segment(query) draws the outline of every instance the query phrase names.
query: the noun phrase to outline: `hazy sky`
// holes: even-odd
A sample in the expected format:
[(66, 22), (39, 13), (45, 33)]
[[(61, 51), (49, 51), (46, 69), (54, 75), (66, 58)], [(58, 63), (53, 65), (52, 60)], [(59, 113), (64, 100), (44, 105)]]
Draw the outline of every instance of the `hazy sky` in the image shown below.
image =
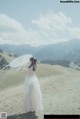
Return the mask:
[(36, 46), (46, 44), (50, 44), (58, 42), (60, 42), (73, 39), (74, 38), (80, 38), (80, 3), (60, 3), (60, 0), (0, 0), (0, 44), (28, 44)]

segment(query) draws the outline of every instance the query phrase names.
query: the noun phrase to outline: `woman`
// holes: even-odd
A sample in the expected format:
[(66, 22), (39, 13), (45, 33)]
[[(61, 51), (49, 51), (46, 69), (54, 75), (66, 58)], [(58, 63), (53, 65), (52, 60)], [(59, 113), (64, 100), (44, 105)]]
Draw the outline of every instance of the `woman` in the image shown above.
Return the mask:
[(38, 80), (38, 79), (35, 74), (35, 73), (37, 66), (37, 60), (32, 57), (30, 59), (30, 65), (28, 67), (28, 73), (26, 78), (25, 79), (24, 85), (25, 91), (24, 90), (25, 94), (24, 107), (25, 114), (27, 112), (36, 112), (42, 110), (43, 110), (42, 100), (42, 96), (39, 83)]

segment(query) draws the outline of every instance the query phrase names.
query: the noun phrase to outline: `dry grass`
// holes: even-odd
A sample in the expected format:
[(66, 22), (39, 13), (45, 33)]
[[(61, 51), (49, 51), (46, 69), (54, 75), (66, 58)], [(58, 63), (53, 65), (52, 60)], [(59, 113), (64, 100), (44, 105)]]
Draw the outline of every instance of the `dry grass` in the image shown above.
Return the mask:
[[(55, 66), (39, 64), (38, 66), (38, 70), (37, 70), (36, 74), (39, 78), (39, 80), (43, 97), (43, 102), (44, 110), (43, 112), (39, 112), (36, 114), (40, 117), (38, 118), (41, 119), (43, 118), (43, 114), (80, 114), (80, 71), (75, 70), (70, 68), (66, 68), (59, 66), (53, 65)], [(0, 89), (1, 87), (0, 94), (0, 111), (5, 111), (9, 114), (8, 115), (19, 113), (23, 113), (23, 104), (24, 100), (23, 89), (23, 85), (26, 73), (25, 71), (21, 70), (16, 72), (12, 70), (7, 70), (5, 71), (1, 71), (0, 74)]]

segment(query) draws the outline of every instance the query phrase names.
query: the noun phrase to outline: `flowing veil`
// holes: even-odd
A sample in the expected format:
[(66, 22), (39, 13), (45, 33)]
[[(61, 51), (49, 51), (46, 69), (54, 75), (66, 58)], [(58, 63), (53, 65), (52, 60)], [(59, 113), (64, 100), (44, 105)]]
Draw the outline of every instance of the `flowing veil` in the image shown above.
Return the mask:
[(27, 55), (22, 55), (17, 58), (16, 58), (7, 65), (4, 67), (2, 68), (4, 69), (8, 67), (10, 67), (16, 69), (25, 68), (25, 64), (26, 66), (30, 63), (29, 59), (34, 56), (30, 55), (32, 54), (25, 54)]

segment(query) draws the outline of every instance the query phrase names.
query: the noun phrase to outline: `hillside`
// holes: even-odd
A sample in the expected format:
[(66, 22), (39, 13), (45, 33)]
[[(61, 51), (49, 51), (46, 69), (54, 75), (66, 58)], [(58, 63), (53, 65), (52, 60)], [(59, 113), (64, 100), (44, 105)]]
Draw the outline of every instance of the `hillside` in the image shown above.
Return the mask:
[(11, 62), (15, 57), (13, 55), (9, 54), (6, 52), (2, 52), (4, 51), (0, 52), (0, 69), (1, 69)]
[[(80, 85), (80, 71), (74, 70), (76, 69), (62, 67), (62, 66), (55, 65), (51, 66), (53, 65), (42, 64), (38, 64), (38, 69), (36, 73), (36, 74), (39, 79), (40, 84), (43, 97), (44, 112), (35, 113), (38, 115), (38, 119), (43, 119), (43, 114), (80, 114), (80, 88), (79, 83)], [(24, 97), (23, 93), (24, 85), (24, 81), (26, 74), (26, 72), (22, 69), (17, 71), (13, 70), (7, 70), (5, 71), (1, 70), (0, 73), (0, 94), (0, 110), (5, 111), (9, 114), (7, 115), (23, 114), (23, 105)], [(4, 74), (5, 72), (5, 76)]]
[(15, 57), (14, 56), (10, 56), (9, 53), (5, 52), (1, 53), (0, 54), (9, 64)]
[[(18, 70), (12, 69), (8, 70), (1, 70), (0, 73), (0, 90), (6, 88), (7, 88), (18, 85), (22, 84), (24, 81), (24, 79), (26, 75), (26, 71), (22, 69)], [(57, 66), (53, 67), (49, 65), (42, 64), (38, 64), (38, 66), (36, 74), (41, 80), (42, 78), (51, 76), (61, 74), (65, 71), (63, 69), (60, 65), (61, 69), (61, 70), (57, 68), (55, 67)]]
[(6, 44), (0, 45), (0, 49), (1, 49), (10, 53), (13, 53), (19, 56), (22, 55), (27, 54), (31, 54), (36, 57), (39, 61), (50, 60), (51, 60), (56, 64), (58, 65), (59, 64), (63, 66), (62, 62), (64, 61), (64, 65), (65, 63), (67, 67), (69, 64), (69, 62), (73, 62), (72, 61), (79, 65), (80, 65), (80, 39), (76, 39), (78, 38), (74, 39), (64, 42), (54, 44), (44, 45), (38, 47), (34, 47), (29, 45), (24, 44), (20, 45), (10, 45)]

